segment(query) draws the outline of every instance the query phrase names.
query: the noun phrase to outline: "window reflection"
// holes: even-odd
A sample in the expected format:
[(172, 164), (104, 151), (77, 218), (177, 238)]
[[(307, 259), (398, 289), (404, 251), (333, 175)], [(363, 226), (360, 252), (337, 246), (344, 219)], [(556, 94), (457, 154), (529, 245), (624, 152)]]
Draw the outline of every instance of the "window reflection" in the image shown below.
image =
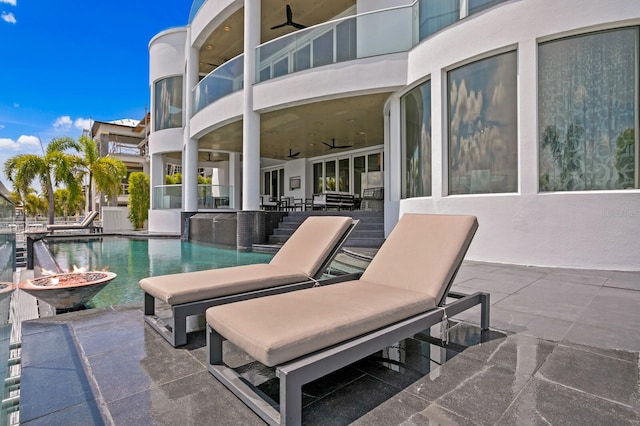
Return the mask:
[(402, 192), (402, 198), (426, 196), (431, 196), (431, 90), (430, 81), (413, 89), (402, 97), (401, 104), (404, 128), (403, 127)]
[(514, 51), (472, 63), (448, 72), (449, 132), (449, 194), (516, 192), (517, 187), (517, 56)]
[(604, 190), (638, 188), (638, 155), (639, 150), (637, 126), (638, 72), (638, 27), (627, 29), (597, 33), (548, 42), (539, 46), (539, 171), (539, 191)]
[(182, 127), (183, 93), (183, 88), (182, 84), (183, 80), (182, 76), (175, 76), (160, 80), (155, 83), (155, 102), (154, 131), (170, 128)]

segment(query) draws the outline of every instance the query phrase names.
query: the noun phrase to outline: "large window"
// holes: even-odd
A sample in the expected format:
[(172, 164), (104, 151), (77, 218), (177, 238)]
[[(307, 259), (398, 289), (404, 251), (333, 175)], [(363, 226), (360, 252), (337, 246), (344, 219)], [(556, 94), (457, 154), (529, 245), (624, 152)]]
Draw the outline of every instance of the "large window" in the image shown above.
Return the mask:
[(155, 99), (154, 124), (154, 131), (170, 128), (182, 127), (183, 97), (183, 80), (182, 76), (176, 76), (163, 79), (156, 82), (154, 87)]
[(313, 164), (313, 170), (314, 192), (319, 193), (326, 191), (335, 191), (352, 193), (358, 197), (361, 196), (364, 189), (375, 187), (383, 187), (383, 162), (382, 151), (368, 154), (360, 154), (353, 156), (347, 156), (339, 158), (333, 158), (318, 162)]
[(402, 161), (402, 198), (418, 197), (431, 195), (431, 91), (430, 81), (413, 89), (401, 98), (403, 128)]
[(638, 130), (638, 39), (639, 29), (634, 28), (602, 32), (543, 43), (539, 47), (539, 85), (538, 89), (539, 105), (539, 191), (559, 191), (604, 190), (638, 188), (638, 163), (639, 158)]
[(448, 73), (449, 151), (449, 194), (455, 194), (516, 192), (517, 188), (517, 55), (514, 51), (475, 62), (453, 70)]

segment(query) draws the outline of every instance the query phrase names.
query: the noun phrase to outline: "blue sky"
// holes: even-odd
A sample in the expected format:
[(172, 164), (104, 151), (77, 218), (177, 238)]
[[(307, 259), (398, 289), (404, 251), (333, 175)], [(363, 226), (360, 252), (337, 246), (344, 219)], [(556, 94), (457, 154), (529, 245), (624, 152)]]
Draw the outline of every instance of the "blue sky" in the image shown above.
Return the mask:
[(38, 139), (45, 145), (53, 138), (68, 136), (76, 138), (82, 134), (82, 128), (89, 128), (89, 120), (110, 121), (126, 118), (140, 120), (149, 106), (148, 59), (148, 43), (154, 35), (166, 29), (186, 25), (192, 0), (145, 0), (141, 1), (103, 0), (84, 2), (65, 0), (0, 0), (0, 181), (9, 184), (2, 170), (6, 159), (20, 153), (42, 153)]

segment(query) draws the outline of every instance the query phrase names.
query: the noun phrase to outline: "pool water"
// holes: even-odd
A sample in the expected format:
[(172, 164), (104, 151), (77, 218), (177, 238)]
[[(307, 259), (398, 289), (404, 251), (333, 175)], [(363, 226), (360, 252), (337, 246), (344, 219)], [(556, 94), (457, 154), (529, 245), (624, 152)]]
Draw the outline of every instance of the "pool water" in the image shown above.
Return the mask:
[(93, 308), (142, 301), (143, 293), (138, 284), (139, 280), (145, 277), (226, 267), (239, 265), (269, 262), (274, 254), (242, 252), (232, 249), (228, 249), (176, 239), (131, 239), (124, 237), (100, 237), (95, 239), (66, 241), (60, 240), (47, 241), (49, 249), (60, 266), (65, 269), (71, 269), (74, 265), (92, 270), (106, 269), (117, 274), (117, 278), (109, 284), (88, 303), (86, 307)]

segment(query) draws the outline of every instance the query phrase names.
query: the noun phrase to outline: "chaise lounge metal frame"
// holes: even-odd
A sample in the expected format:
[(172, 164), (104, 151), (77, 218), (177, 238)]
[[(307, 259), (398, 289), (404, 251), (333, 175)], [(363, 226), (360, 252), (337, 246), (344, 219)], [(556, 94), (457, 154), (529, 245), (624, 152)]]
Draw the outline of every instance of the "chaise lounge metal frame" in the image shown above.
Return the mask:
[[(272, 425), (300, 425), (302, 417), (302, 389), (303, 385), (335, 371), (404, 339), (410, 337), (477, 305), (481, 305), (481, 329), (488, 330), (490, 321), (490, 294), (480, 291), (469, 295), (450, 291), (462, 261), (461, 259), (446, 286), (443, 297), (435, 308), (329, 347), (276, 366), (276, 375), (279, 380), (279, 405), (260, 390), (223, 362), (223, 345), (224, 337), (207, 324), (206, 338), (207, 342), (208, 370), (214, 376), (266, 422)], [(455, 301), (446, 303), (448, 298)]]
[(82, 230), (86, 229), (90, 231), (90, 233), (102, 232), (102, 227), (94, 226), (92, 225), (94, 221), (98, 215), (98, 211), (91, 211), (80, 224), (57, 224), (47, 225), (46, 229), (52, 233), (56, 231), (69, 230)]
[(289, 292), (312, 287), (318, 285), (328, 285), (359, 278), (360, 274), (356, 273), (342, 275), (324, 279), (320, 279), (358, 224), (360, 220), (352, 220), (350, 225), (323, 261), (316, 274), (309, 280), (245, 292), (173, 305), (169, 305), (172, 312), (173, 324), (169, 324), (156, 315), (156, 297), (144, 291), (144, 320), (149, 325), (174, 347), (182, 346), (187, 344), (187, 317), (195, 315), (202, 315), (209, 307), (261, 297)]

